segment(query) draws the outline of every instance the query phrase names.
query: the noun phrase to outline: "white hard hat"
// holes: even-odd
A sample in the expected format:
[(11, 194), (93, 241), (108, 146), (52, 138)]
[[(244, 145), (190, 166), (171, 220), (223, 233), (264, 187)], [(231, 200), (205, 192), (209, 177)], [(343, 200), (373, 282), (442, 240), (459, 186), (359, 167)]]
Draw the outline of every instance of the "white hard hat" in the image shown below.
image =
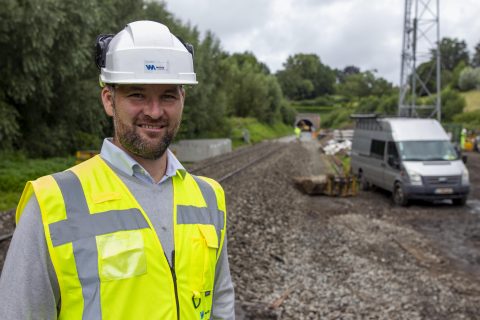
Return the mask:
[(101, 71), (100, 76), (100, 82), (106, 84), (197, 84), (196, 77), (193, 66), (193, 46), (184, 42), (171, 33), (167, 27), (161, 23), (150, 21), (137, 21), (128, 24), (122, 31), (115, 35), (101, 35), (97, 37), (96, 50), (96, 62)]

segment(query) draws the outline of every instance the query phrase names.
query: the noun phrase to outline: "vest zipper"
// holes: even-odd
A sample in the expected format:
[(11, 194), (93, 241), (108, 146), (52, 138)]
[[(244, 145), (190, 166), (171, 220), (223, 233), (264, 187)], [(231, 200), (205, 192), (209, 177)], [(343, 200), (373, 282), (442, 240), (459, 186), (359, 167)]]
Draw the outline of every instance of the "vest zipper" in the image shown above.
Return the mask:
[(175, 250), (172, 250), (172, 264), (170, 268), (172, 275), (174, 286), (175, 298), (176, 302), (177, 318), (179, 320), (180, 320), (179, 305), (178, 291), (177, 284), (175, 269)]

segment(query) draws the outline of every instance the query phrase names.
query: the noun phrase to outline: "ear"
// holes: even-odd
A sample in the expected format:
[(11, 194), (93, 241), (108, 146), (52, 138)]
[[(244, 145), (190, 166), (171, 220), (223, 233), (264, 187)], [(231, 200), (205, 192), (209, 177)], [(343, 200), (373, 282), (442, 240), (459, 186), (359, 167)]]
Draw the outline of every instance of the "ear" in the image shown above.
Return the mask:
[(112, 93), (112, 92), (108, 86), (104, 86), (101, 92), (101, 97), (103, 106), (106, 113), (108, 115), (111, 117), (112, 117), (114, 113), (113, 106), (113, 101), (114, 97)]
[(186, 92), (185, 88), (182, 85), (180, 88), (180, 92), (182, 99), (182, 105), (183, 105), (185, 100)]

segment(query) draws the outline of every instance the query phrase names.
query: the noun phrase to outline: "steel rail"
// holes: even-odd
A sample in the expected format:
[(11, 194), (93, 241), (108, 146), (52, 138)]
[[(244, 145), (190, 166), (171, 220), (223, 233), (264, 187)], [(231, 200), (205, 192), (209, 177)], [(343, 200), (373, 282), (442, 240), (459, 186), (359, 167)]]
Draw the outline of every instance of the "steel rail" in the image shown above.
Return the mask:
[(264, 144), (257, 144), (251, 147), (246, 147), (242, 149), (237, 152), (233, 152), (228, 156), (224, 158), (219, 159), (215, 161), (210, 161), (206, 164), (197, 168), (198, 167), (193, 167), (190, 171), (190, 172), (195, 173), (202, 170), (217, 164), (225, 162), (235, 158), (237, 158), (246, 154), (247, 154), (255, 152), (256, 151), (252, 151), (258, 149)]
[(218, 182), (222, 182), (233, 176), (257, 163), (273, 154), (275, 152), (281, 149), (284, 146), (280, 146), (258, 158), (251, 161), (245, 165), (229, 173), (218, 179), (217, 180)]

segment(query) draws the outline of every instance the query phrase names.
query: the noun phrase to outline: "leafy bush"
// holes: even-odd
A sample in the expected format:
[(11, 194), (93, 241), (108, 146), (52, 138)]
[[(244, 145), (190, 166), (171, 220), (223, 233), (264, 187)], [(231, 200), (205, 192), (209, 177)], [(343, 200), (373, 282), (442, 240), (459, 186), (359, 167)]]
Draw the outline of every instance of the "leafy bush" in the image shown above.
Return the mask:
[(444, 89), (441, 94), (442, 108), (442, 121), (452, 121), (454, 116), (463, 112), (463, 110), (466, 104), (465, 100), (457, 91), (449, 89)]
[(338, 108), (326, 115), (322, 118), (322, 127), (327, 128), (342, 128), (347, 126), (352, 122), (350, 118), (351, 113), (352, 115), (352, 111), (348, 108)]
[(480, 127), (480, 110), (476, 110), (474, 111), (466, 112), (458, 114), (453, 117), (453, 122), (461, 124), (465, 127), (469, 129), (476, 129)]
[(291, 105), (284, 100), (281, 104), (280, 107), (280, 112), (282, 120), (283, 123), (288, 125), (294, 123), (296, 114), (297, 112)]
[(480, 87), (480, 68), (476, 68), (466, 67), (461, 71), (458, 82), (458, 85), (461, 91), (466, 91)]
[(335, 105), (336, 101), (335, 102), (335, 97), (330, 95), (326, 95), (324, 96), (320, 96), (313, 99), (295, 101), (295, 105), (310, 106), (331, 106)]
[[(466, 100), (458, 91), (448, 88), (441, 91), (441, 115), (442, 121), (447, 122), (451, 122), (454, 116), (458, 114), (462, 113), (466, 105)], [(436, 100), (436, 96), (432, 96), (423, 101), (424, 104), (434, 106)], [(423, 114), (419, 112), (422, 116), (427, 116), (432, 110), (425, 109)]]

